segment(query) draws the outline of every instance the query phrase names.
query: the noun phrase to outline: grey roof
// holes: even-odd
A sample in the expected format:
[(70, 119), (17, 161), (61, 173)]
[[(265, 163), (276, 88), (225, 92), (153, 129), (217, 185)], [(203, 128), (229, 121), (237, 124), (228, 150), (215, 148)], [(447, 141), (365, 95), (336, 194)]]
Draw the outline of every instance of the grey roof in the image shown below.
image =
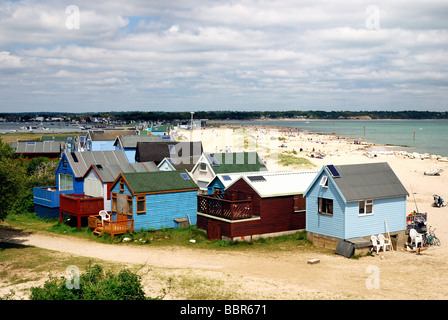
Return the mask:
[(168, 142), (138, 142), (136, 152), (135, 159), (137, 162), (154, 161), (157, 165), (165, 158), (187, 158), (191, 156), (196, 157), (201, 157), (203, 150), (202, 143), (201, 141), (185, 142), (180, 142), (170, 141)]
[(128, 164), (129, 162), (126, 156), (122, 150), (115, 150), (113, 151), (97, 151), (75, 152), (66, 152), (65, 154), (67, 158), (74, 173), (75, 177), (83, 177), (86, 172), (92, 164), (110, 165), (115, 164)]
[(159, 135), (119, 135), (116, 139), (114, 143), (114, 146), (118, 146), (120, 142), (122, 148), (136, 148), (137, 146), (137, 142), (159, 142), (168, 141), (163, 139), (163, 136)]
[(120, 173), (148, 172), (160, 171), (159, 170), (156, 165), (152, 162), (148, 162), (144, 163), (131, 163), (109, 164), (94, 164), (87, 170), (86, 174), (91, 170), (95, 170), (95, 171), (103, 183), (113, 182), (117, 178)]
[[(201, 155), (195, 155), (197, 156), (183, 157), (169, 157), (163, 159), (167, 161), (173, 166), (174, 170), (187, 170), (189, 173), (193, 169), (199, 159), (200, 159)], [(159, 165), (160, 167), (160, 162)]]
[(19, 141), (16, 143), (11, 143), (11, 147), (14, 148), (16, 153), (60, 153), (62, 150), (62, 146), (65, 143), (61, 141)]
[(132, 129), (118, 129), (116, 130), (93, 130), (89, 131), (89, 135), (91, 140), (94, 141), (113, 141), (120, 135), (137, 135), (136, 130)]
[(335, 168), (341, 176), (337, 178), (333, 178), (334, 182), (342, 193), (347, 202), (357, 201), (365, 199), (370, 199), (389, 198), (403, 196), (409, 196), (408, 192), (386, 161), (381, 163), (356, 164), (350, 165), (334, 165)]

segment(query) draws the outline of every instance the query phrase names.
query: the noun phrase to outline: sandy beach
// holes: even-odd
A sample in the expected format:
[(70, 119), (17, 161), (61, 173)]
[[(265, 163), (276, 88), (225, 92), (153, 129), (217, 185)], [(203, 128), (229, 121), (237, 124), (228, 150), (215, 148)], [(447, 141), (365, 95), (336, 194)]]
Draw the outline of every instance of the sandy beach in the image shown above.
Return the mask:
[[(437, 247), (431, 247), (419, 256), (408, 252), (403, 248), (393, 252), (386, 252), (384, 256), (390, 263), (381, 265), (382, 274), (393, 274), (397, 277), (389, 280), (396, 282), (397, 287), (409, 287), (409, 291), (420, 296), (417, 292), (423, 287), (430, 288), (440, 293), (425, 297), (431, 299), (444, 299), (448, 297), (448, 279), (446, 275), (448, 270), (448, 208), (439, 208), (433, 207), (433, 195), (438, 194), (447, 200), (448, 194), (448, 163), (445, 158), (435, 155), (410, 153), (405, 148), (376, 145), (365, 142), (356, 145), (354, 139), (341, 139), (334, 136), (299, 132), (293, 129), (268, 127), (264, 126), (238, 126), (236, 122), (234, 125), (217, 128), (206, 128), (193, 133), (193, 139), (198, 139), (201, 135), (205, 151), (216, 151), (230, 141), (234, 142), (232, 149), (236, 151), (250, 151), (257, 150), (260, 156), (267, 161), (268, 170), (305, 170), (312, 169), (319, 170), (323, 165), (332, 164), (350, 164), (380, 162), (388, 162), (410, 194), (407, 200), (407, 213), (414, 211), (427, 213), (428, 225), (436, 229), (435, 233), (441, 241), (442, 245)], [(285, 167), (278, 163), (278, 154), (287, 154), (308, 159), (314, 166)], [(445, 170), (438, 176), (426, 176), (423, 172), (435, 169)], [(389, 299), (406, 297), (406, 292), (395, 295), (388, 295)], [(417, 272), (407, 273), (406, 268), (420, 266)], [(252, 139), (252, 143), (246, 143), (250, 148), (244, 148), (244, 141)], [(365, 258), (360, 261), (373, 263), (370, 258)], [(322, 158), (315, 157), (319, 153), (323, 154)], [(360, 263), (353, 261), (353, 266)], [(416, 297), (408, 296), (411, 300)]]
[[(235, 124), (218, 127), (213, 126), (191, 131), (181, 130), (177, 133), (179, 140), (202, 140), (205, 152), (246, 151), (257, 151), (270, 170), (319, 170), (324, 164), (349, 164), (379, 162), (388, 162), (410, 194), (407, 200), (407, 212), (418, 211), (427, 213), (429, 225), (433, 227), (442, 244), (437, 247), (431, 247), (419, 254), (408, 252), (403, 248), (357, 259), (348, 259), (339, 255), (315, 252), (277, 252), (196, 250), (193, 245), (189, 248), (160, 248), (130, 245), (115, 246), (78, 240), (68, 237), (39, 234), (30, 235), (22, 239), (23, 243), (66, 253), (131, 264), (144, 264), (152, 270), (143, 278), (149, 295), (157, 295), (165, 285), (164, 279), (171, 277), (177, 281), (187, 278), (192, 279), (203, 286), (206, 291), (205, 278), (221, 283), (219, 289), (237, 299), (375, 299), (410, 300), (446, 299), (448, 295), (448, 208), (436, 208), (432, 206), (434, 193), (444, 197), (448, 195), (448, 164), (444, 158), (428, 155), (418, 155), (394, 148), (361, 143), (356, 145), (353, 140), (262, 126), (241, 126)], [(309, 160), (305, 165), (293, 166), (283, 166), (278, 161), (281, 154)], [(370, 270), (378, 270), (380, 282), (378, 288), (372, 288), (368, 285)], [(164, 299), (186, 299), (182, 292), (174, 290)], [(444, 170), (439, 176), (424, 176), (425, 171), (440, 168)], [(3, 283), (0, 292), (6, 293), (12, 287)], [(320, 263), (312, 265), (306, 263), (311, 259), (319, 259)], [(315, 157), (320, 153), (322, 158)]]

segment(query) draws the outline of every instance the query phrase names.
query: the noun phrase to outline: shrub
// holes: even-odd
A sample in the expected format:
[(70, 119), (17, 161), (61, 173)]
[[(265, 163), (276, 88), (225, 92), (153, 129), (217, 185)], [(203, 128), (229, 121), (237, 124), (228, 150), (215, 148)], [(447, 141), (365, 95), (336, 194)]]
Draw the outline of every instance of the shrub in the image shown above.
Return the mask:
[[(51, 277), (45, 283), (43, 287), (31, 287), (30, 300), (145, 300), (152, 299), (145, 296), (141, 282), (140, 276), (128, 270), (124, 269), (117, 274), (110, 272), (105, 272), (100, 265), (94, 265), (87, 268), (86, 272), (79, 276), (79, 289), (74, 288), (70, 289), (66, 286), (66, 279), (63, 277), (57, 278)], [(161, 297), (155, 298), (160, 299)]]

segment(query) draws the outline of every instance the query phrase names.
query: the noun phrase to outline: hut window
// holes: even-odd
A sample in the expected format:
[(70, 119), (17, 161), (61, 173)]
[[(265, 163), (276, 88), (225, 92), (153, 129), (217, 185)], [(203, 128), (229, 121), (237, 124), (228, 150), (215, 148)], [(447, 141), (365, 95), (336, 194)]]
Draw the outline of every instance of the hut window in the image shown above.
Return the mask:
[(200, 163), (200, 170), (205, 171), (207, 170), (206, 164), (204, 163)]
[(333, 215), (333, 200), (331, 199), (322, 198), (318, 198), (319, 204), (319, 209), (318, 207), (319, 213), (329, 215)]
[(124, 182), (122, 178), (120, 181), (120, 189), (118, 190), (123, 191), (124, 191)]
[(320, 183), (320, 186), (323, 187), (328, 187), (328, 177), (326, 176), (322, 176)]
[(302, 212), (306, 210), (306, 204), (302, 195), (297, 195), (295, 196), (294, 197), (294, 212)]
[(117, 211), (117, 195), (116, 193), (112, 193), (112, 211), (115, 212)]
[(131, 195), (127, 195), (127, 213), (128, 215), (132, 215), (133, 213), (133, 200)]
[(72, 175), (64, 174), (59, 174), (59, 190), (61, 191), (68, 190), (72, 190), (73, 188), (73, 177)]
[(137, 196), (137, 213), (144, 213), (146, 212), (145, 201), (145, 195), (141, 196)]
[(371, 199), (367, 200), (363, 200), (359, 201), (359, 215), (362, 215), (373, 214), (373, 200)]

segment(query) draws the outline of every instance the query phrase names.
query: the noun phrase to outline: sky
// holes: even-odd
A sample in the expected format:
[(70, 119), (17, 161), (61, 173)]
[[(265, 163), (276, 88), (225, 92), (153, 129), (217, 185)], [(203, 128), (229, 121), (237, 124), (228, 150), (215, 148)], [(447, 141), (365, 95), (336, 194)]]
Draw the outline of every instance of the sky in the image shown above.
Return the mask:
[(0, 112), (94, 112), (117, 111), (197, 111), (225, 110), (248, 111), (316, 110), (334, 111), (388, 111), (411, 110), (448, 111), (448, 1), (399, 0), (395, 1), (249, 0), (194, 0), (60, 1), (48, 0), (0, 1)]

